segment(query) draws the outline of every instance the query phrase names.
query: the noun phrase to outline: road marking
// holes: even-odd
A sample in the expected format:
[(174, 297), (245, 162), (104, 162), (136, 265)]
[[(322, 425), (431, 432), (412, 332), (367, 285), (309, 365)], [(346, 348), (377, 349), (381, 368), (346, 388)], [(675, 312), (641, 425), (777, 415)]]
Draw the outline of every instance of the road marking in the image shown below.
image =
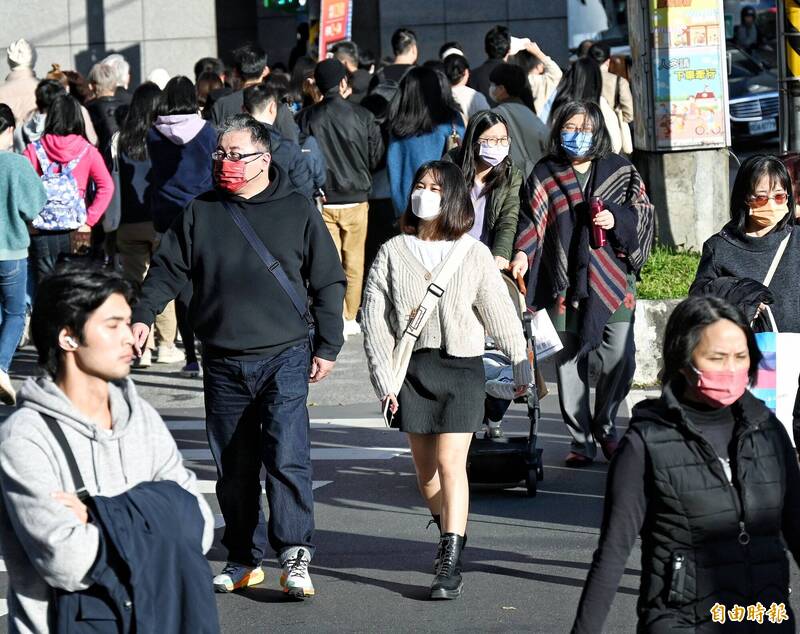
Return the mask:
[[(411, 453), (409, 448), (355, 447), (311, 447), (311, 460), (328, 461), (339, 460), (343, 461), (364, 460), (386, 460)], [(184, 459), (192, 461), (213, 461), (213, 457), (210, 449), (180, 449), (181, 453)]]
[(0, 599), (0, 616), (5, 616), (8, 612), (8, 607), (7, 600), (5, 599)]
[[(216, 480), (198, 480), (196, 482), (198, 491), (202, 494), (216, 494)], [(332, 483), (334, 481), (313, 481), (312, 491)], [(266, 493), (263, 487), (262, 488), (262, 493)]]
[(0, 572), (7, 572), (7, 569), (6, 564), (3, 558), (0, 558)]
[(552, 494), (555, 495), (572, 496), (583, 497), (599, 499), (604, 499), (605, 496), (601, 495), (580, 493), (576, 493), (559, 491), (553, 491), (538, 489), (538, 493)]

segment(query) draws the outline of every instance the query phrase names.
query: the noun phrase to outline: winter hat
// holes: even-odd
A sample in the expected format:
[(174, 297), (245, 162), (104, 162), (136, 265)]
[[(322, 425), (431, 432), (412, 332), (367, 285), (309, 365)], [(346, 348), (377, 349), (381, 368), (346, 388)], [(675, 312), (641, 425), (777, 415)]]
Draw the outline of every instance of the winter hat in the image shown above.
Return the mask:
[(323, 95), (334, 88), (338, 86), (342, 79), (346, 77), (347, 72), (345, 67), (338, 59), (327, 59), (318, 63), (314, 72), (314, 78), (317, 86)]
[(23, 38), (11, 43), (6, 50), (9, 67), (14, 68), (19, 66), (26, 67), (33, 67), (35, 60), (35, 53), (34, 49), (29, 42)]
[(170, 74), (165, 69), (161, 68), (157, 68), (151, 71), (147, 77), (147, 80), (154, 83), (163, 91), (170, 78)]

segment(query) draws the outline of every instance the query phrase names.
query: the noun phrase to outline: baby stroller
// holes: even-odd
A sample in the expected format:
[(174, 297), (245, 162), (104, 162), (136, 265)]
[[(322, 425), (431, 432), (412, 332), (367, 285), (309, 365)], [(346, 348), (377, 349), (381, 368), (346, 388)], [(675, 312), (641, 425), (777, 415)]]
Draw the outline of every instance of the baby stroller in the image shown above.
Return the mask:
[[(516, 401), (526, 403), (530, 426), (527, 436), (473, 437), (467, 460), (467, 472), (471, 484), (484, 485), (500, 488), (513, 488), (524, 485), (528, 496), (532, 497), (536, 496), (538, 483), (544, 476), (542, 454), (544, 450), (537, 445), (537, 437), (540, 414), (540, 386), (534, 383), (528, 389), (526, 394)], [(534, 335), (532, 325), (532, 314), (526, 309), (524, 284), (521, 279), (516, 282), (504, 273), (503, 277), (518, 313), (528, 346), (529, 359), (534, 377), (536, 367)], [(496, 360), (497, 352), (489, 350), (486, 354)]]

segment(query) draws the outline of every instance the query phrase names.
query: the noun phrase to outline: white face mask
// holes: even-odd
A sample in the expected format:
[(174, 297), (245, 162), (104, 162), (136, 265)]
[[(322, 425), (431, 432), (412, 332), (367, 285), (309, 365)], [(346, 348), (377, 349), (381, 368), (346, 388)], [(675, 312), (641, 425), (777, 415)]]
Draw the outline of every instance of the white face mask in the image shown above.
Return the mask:
[(434, 218), (440, 214), (441, 202), (441, 194), (425, 189), (415, 189), (411, 196), (411, 204), (412, 212), (419, 218), (425, 220)]
[(496, 85), (492, 83), (490, 83), (489, 88), (489, 95), (492, 100), (496, 101), (495, 94), (496, 89)]

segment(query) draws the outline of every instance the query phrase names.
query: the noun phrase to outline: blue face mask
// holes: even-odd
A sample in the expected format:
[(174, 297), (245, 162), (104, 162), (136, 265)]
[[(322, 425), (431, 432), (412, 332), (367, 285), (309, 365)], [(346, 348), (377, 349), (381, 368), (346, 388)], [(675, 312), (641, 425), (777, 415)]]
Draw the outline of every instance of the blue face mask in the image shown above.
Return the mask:
[(573, 132), (561, 131), (561, 144), (564, 150), (571, 156), (575, 158), (579, 158), (588, 154), (592, 147), (593, 134), (591, 132), (575, 131)]

